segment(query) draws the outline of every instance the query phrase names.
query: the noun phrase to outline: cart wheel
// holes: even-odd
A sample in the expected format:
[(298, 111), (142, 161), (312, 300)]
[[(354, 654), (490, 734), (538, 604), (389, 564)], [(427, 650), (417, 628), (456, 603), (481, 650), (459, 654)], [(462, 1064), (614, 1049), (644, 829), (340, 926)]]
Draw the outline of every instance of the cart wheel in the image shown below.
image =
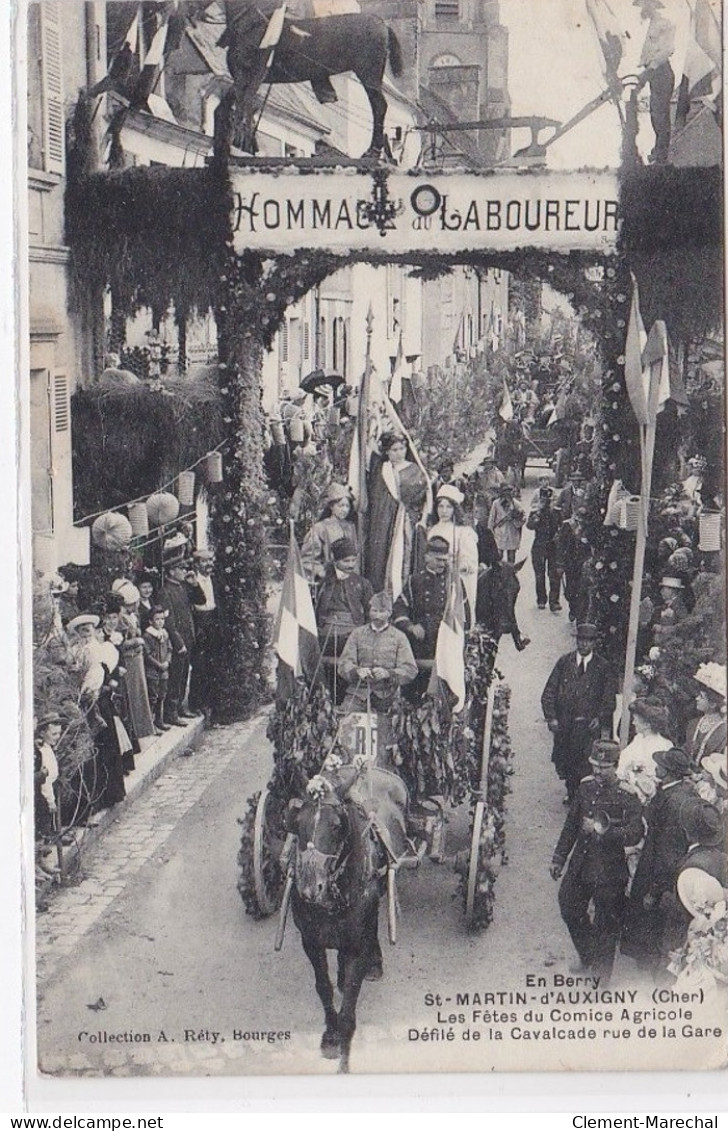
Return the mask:
[(248, 798), (246, 815), (238, 821), (243, 829), (237, 859), (239, 869), (237, 887), (248, 914), (255, 919), (261, 919), (273, 913), (279, 907), (284, 878), (278, 863), (284, 840), (282, 828), (283, 809), (281, 801), (267, 789)]
[(472, 926), (474, 921), (480, 857), (480, 841), (483, 821), (485, 813), (485, 806), (483, 801), (478, 801), (474, 810), (466, 890), (466, 899), (465, 914), (467, 926)]
[(268, 916), (274, 913), (280, 905), (284, 880), (279, 861), (283, 842), (280, 829), (280, 801), (266, 788), (261, 793), (256, 807), (253, 834), (253, 877), (256, 900), (262, 916)]

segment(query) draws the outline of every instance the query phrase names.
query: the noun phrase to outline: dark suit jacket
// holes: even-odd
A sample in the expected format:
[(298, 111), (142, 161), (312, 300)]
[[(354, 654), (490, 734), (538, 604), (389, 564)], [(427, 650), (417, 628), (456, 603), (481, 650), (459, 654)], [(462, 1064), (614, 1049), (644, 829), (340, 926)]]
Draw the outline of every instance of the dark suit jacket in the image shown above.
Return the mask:
[(195, 628), (192, 605), (205, 603), (205, 594), (201, 588), (186, 581), (176, 582), (168, 578), (160, 590), (157, 599), (159, 605), (169, 611), (169, 615), (166, 626), (171, 638), (175, 640), (175, 632), (190, 654), (195, 640)]
[(645, 811), (647, 830), (645, 841), (633, 881), (631, 897), (639, 902), (646, 893), (658, 899), (664, 894), (674, 892), (678, 868), (688, 849), (686, 836), (682, 828), (681, 813), (684, 805), (696, 799), (696, 792), (691, 782), (685, 779), (666, 787), (662, 786), (648, 804)]
[[(588, 884), (615, 885), (624, 889), (628, 874), (624, 848), (638, 843), (642, 835), (641, 805), (635, 796), (622, 789), (618, 783), (600, 781), (589, 775), (583, 779), (572, 802), (560, 837), (554, 852), (554, 862), (562, 866), (570, 855), (569, 874)], [(586, 833), (581, 829), (584, 818), (602, 818), (605, 814), (610, 819), (605, 834)]]
[(557, 768), (582, 758), (589, 742), (600, 735), (589, 734), (589, 722), (598, 718), (602, 730), (611, 733), (612, 721), (616, 703), (615, 682), (611, 667), (605, 659), (593, 653), (585, 674), (580, 676), (577, 669), (578, 653), (574, 651), (561, 657), (554, 667), (543, 690), (541, 701), (545, 719), (557, 719), (559, 729), (555, 732), (552, 759)]

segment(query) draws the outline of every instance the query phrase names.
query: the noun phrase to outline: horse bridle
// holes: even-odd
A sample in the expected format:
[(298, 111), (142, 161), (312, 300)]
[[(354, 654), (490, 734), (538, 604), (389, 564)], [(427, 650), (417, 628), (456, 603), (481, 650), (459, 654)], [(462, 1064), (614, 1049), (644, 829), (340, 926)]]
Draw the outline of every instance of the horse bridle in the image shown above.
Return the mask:
[[(317, 800), (313, 830), (305, 848), (301, 848), (299, 842), (296, 848), (294, 870), (296, 888), (301, 899), (329, 911), (347, 909), (348, 898), (340, 883), (351, 856), (351, 821), (341, 800), (336, 796)], [(337, 853), (325, 853), (316, 847), (315, 840), (323, 804), (340, 809), (347, 823), (347, 832)], [(315, 893), (310, 897), (303, 893), (308, 888)]]

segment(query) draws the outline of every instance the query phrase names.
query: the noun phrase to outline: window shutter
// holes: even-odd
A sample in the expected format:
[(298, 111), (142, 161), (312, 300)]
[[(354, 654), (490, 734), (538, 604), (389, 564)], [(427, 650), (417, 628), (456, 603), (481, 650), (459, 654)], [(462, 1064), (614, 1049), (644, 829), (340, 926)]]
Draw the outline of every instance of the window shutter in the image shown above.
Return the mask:
[(65, 130), (62, 73), (60, 0), (45, 0), (40, 4), (41, 28), (41, 40), (44, 168), (47, 172), (62, 174), (64, 170)]
[(287, 320), (282, 323), (280, 334), (281, 338), (280, 343), (281, 361), (287, 363), (289, 356), (289, 333), (288, 322)]
[(304, 322), (303, 327), (303, 359), (309, 359), (310, 355), (310, 326), (308, 322)]
[(54, 433), (62, 433), (70, 430), (70, 408), (68, 378), (63, 374), (54, 374), (52, 382), (52, 425)]

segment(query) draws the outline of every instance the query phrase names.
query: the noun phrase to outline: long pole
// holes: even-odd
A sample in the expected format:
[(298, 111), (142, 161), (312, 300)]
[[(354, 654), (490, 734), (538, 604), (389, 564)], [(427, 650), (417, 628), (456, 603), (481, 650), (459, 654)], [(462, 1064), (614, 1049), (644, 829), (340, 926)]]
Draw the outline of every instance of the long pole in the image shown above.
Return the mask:
[(626, 650), (620, 726), (620, 741), (623, 747), (627, 745), (629, 732), (629, 705), (631, 700), (634, 674), (645, 553), (655, 445), (657, 408), (660, 379), (660, 363), (651, 365), (648, 405), (648, 424), (640, 426), (640, 438), (642, 473), (641, 496), (639, 512), (631, 595), (629, 624)]
[(360, 566), (362, 573), (366, 557), (365, 549), (366, 529), (366, 512), (368, 508), (367, 478), (368, 466), (368, 425), (369, 403), (371, 396), (371, 348), (374, 317), (371, 302), (366, 317), (366, 353), (364, 374), (360, 385), (357, 426), (359, 449), (359, 466), (358, 470), (359, 488), (358, 534), (359, 542)]

